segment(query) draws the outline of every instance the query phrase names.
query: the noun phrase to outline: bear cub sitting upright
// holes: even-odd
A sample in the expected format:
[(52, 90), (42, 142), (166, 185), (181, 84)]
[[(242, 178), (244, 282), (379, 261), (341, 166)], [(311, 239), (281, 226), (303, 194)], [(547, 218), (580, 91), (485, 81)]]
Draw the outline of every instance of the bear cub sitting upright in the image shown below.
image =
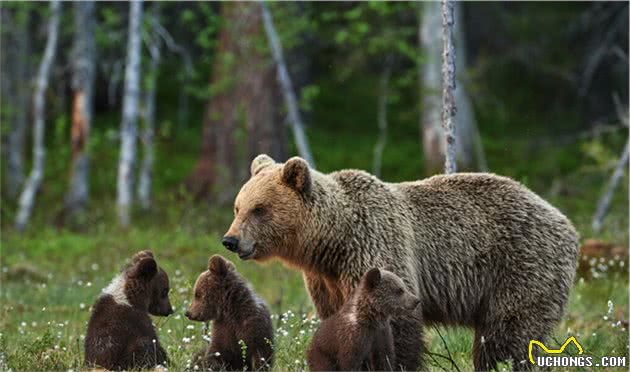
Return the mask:
[(310, 371), (354, 370), (397, 370), (396, 356), (390, 323), (391, 317), (404, 312), (414, 313), (421, 318), (420, 300), (407, 290), (402, 280), (390, 271), (373, 268), (364, 274), (359, 285), (348, 300), (337, 313), (323, 321), (314, 335), (309, 347), (307, 359)]
[(169, 280), (167, 274), (157, 264), (152, 252), (146, 250), (137, 253), (130, 264), (106, 287), (94, 305), (88, 325), (85, 341), (85, 362), (90, 367), (98, 366), (111, 370), (122, 370), (151, 368), (159, 364), (164, 366), (167, 361), (167, 354), (161, 346), (149, 315), (167, 316), (173, 313), (169, 298)]
[(261, 370), (271, 369), (273, 352), (272, 344), (273, 340), (273, 330), (269, 309), (262, 299), (258, 297), (238, 273), (232, 263), (215, 254), (208, 260), (208, 270), (199, 275), (194, 287), (194, 298), (185, 315), (191, 320), (198, 321), (213, 321), (211, 342), (208, 348), (195, 358), (194, 363), (205, 369), (248, 370)]

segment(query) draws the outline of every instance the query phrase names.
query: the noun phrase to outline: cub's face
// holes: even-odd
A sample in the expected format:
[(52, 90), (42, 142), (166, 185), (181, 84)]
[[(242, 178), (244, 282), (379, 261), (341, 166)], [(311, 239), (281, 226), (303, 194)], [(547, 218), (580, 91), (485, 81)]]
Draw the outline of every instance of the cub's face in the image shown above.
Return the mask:
[[(153, 257), (145, 257), (134, 258), (134, 262), (126, 268), (124, 275), (124, 301), (134, 307), (147, 311), (149, 307), (151, 296), (151, 287), (153, 278), (156, 276), (158, 268), (156, 262)], [(104, 292), (109, 292), (107, 287)]]
[(151, 297), (149, 305), (149, 313), (158, 316), (167, 316), (173, 313), (173, 309), (170, 302), (169, 297), (170, 286), (168, 276), (164, 270), (158, 267), (158, 271), (151, 282), (151, 291), (150, 295)]
[[(151, 270), (151, 274), (149, 282), (142, 285), (146, 285), (146, 296), (148, 296), (148, 312), (153, 315), (158, 316), (167, 316), (173, 313), (173, 310), (168, 296), (170, 290), (169, 279), (167, 273), (157, 265), (153, 253), (148, 250), (137, 252), (133, 257), (131, 266), (129, 270), (130, 274), (143, 261), (152, 260), (156, 267), (155, 272)], [(143, 279), (146, 277), (138, 276), (137, 279)]]
[(278, 164), (272, 159), (265, 155), (259, 155), (251, 164), (251, 178), (242, 188), (236, 198), (234, 206), (234, 219), (223, 239), (223, 245), (229, 250), (238, 254), (241, 259), (254, 259), (260, 261), (277, 256), (289, 255), (290, 243), (294, 240), (305, 219), (306, 203), (311, 193), (311, 179), (310, 170), (307, 163), (299, 158), (292, 158), (284, 164)]
[(210, 258), (208, 264), (208, 270), (200, 274), (194, 286), (192, 302), (185, 314), (188, 319), (195, 321), (210, 321), (218, 318), (222, 307), (224, 303), (225, 294), (227, 285), (230, 278), (231, 271), (235, 270), (233, 264), (220, 256), (216, 255)]
[(415, 295), (408, 291), (403, 281), (396, 275), (390, 271), (373, 268), (368, 271), (362, 279), (362, 295), (367, 296), (380, 308), (383, 313), (394, 315), (415, 310), (421, 302)]

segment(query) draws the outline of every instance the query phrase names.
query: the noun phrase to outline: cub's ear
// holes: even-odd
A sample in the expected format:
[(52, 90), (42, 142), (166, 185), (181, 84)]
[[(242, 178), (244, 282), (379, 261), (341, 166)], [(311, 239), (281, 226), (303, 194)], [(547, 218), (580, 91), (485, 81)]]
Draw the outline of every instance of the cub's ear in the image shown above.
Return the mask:
[(365, 275), (365, 283), (368, 289), (373, 289), (380, 283), (381, 279), (381, 273), (379, 269), (377, 268), (371, 268)]
[(225, 259), (219, 255), (213, 255), (208, 262), (208, 270), (217, 275), (221, 276), (225, 275), (229, 271), (236, 270), (233, 264)]
[(303, 159), (299, 157), (292, 157), (284, 164), (282, 172), (282, 180), (285, 184), (301, 194), (307, 195), (310, 193), (312, 184), (310, 170), (308, 163)]
[(155, 260), (151, 257), (143, 257), (138, 260), (131, 269), (128, 275), (133, 278), (137, 278), (152, 279), (157, 273), (157, 264)]
[(133, 256), (132, 260), (133, 264), (137, 262), (143, 258), (154, 258), (154, 257), (153, 253), (149, 250), (143, 250), (138, 252)]
[(261, 154), (257, 156), (253, 159), (253, 160), (250, 167), (251, 177), (255, 176), (256, 175), (263, 169), (270, 165), (276, 164), (275, 163), (275, 161), (269, 156), (265, 154)]

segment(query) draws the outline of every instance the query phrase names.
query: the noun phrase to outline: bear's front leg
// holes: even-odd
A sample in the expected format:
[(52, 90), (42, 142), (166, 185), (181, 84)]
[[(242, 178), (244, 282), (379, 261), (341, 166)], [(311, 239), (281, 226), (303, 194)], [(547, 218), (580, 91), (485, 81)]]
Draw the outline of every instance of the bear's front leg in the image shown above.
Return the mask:
[(330, 280), (326, 280), (323, 276), (304, 272), (303, 277), (308, 291), (320, 319), (325, 319), (335, 314), (343, 305), (345, 300), (341, 291), (338, 287), (334, 288), (334, 283)]
[(378, 329), (370, 355), (370, 365), (365, 369), (369, 370), (388, 371), (396, 370), (396, 360), (393, 337), (391, 327), (389, 324), (385, 326), (382, 326)]
[(394, 343), (396, 367), (393, 369), (400, 370), (417, 370), (422, 368), (422, 355), (425, 349), (423, 335), (423, 323), (421, 315), (417, 312), (409, 312), (392, 319), (391, 324)]

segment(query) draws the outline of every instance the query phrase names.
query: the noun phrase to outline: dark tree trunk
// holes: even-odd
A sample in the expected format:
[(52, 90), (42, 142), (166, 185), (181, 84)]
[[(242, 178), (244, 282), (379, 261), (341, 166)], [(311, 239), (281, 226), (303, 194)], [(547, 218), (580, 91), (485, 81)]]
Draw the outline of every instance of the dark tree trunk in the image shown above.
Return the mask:
[[(273, 78), (273, 67), (262, 52), (258, 49), (256, 40), (262, 29), (260, 10), (256, 3), (242, 2), (222, 3), (221, 13), (224, 24), (218, 35), (217, 58), (214, 66), (211, 82), (214, 92), (208, 104), (204, 120), (202, 147), (196, 166), (187, 181), (187, 189), (198, 198), (207, 198), (220, 204), (231, 200), (237, 188), (243, 181), (246, 176), (247, 162), (260, 151), (276, 155), (283, 152), (285, 136), (277, 134), (284, 132), (284, 124), (274, 119), (277, 105), (276, 85)], [(247, 134), (247, 143), (238, 143), (235, 136), (237, 129), (242, 126)], [(244, 153), (236, 150), (242, 148), (247, 149)]]
[(6, 146), (3, 150), (7, 164), (6, 181), (7, 196), (11, 199), (17, 198), (24, 181), (24, 147), (30, 110), (29, 99), (29, 93), (31, 86), (30, 66), (29, 62), (30, 44), (30, 28), (29, 24), (30, 12), (29, 7), (23, 7), (12, 12), (6, 8), (2, 8), (2, 21), (5, 26), (2, 35), (2, 45), (4, 46), (2, 56), (2, 94), (3, 114), (2, 118), (3, 126), (9, 126), (7, 133)]
[(88, 202), (89, 196), (89, 173), (88, 144), (93, 112), (93, 92), (95, 73), (95, 40), (94, 36), (95, 26), (95, 3), (91, 1), (74, 2), (74, 18), (75, 24), (74, 37), (72, 89), (73, 93), (71, 141), (72, 158), (70, 176), (70, 185), (65, 202), (68, 215), (83, 211)]

